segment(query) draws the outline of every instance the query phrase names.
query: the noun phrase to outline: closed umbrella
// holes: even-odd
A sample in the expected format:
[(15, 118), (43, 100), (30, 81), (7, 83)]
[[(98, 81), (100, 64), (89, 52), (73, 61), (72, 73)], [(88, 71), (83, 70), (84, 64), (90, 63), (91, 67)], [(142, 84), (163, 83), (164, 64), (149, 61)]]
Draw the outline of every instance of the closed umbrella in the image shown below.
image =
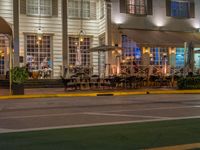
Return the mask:
[(190, 42), (188, 46), (188, 54), (187, 58), (188, 56), (187, 61), (187, 65), (189, 69), (189, 72), (193, 72), (194, 70), (194, 46), (192, 42)]
[(81, 64), (81, 52), (80, 48), (77, 48), (76, 56), (76, 60), (75, 64), (76, 66), (80, 66)]

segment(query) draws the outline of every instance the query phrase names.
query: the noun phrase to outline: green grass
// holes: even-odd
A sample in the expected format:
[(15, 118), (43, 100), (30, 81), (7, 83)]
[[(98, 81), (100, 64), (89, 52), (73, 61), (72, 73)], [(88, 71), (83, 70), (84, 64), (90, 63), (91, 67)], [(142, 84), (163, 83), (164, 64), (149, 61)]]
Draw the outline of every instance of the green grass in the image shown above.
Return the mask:
[(0, 150), (132, 150), (143, 149), (151, 147), (163, 146), (167, 146), (179, 144), (186, 144), (200, 142), (200, 119), (187, 119), (189, 120), (166, 121), (159, 122), (141, 123), (130, 124), (122, 125), (104, 126), (94, 127), (76, 128), (66, 129), (50, 130), (30, 132), (12, 133), (0, 134)]

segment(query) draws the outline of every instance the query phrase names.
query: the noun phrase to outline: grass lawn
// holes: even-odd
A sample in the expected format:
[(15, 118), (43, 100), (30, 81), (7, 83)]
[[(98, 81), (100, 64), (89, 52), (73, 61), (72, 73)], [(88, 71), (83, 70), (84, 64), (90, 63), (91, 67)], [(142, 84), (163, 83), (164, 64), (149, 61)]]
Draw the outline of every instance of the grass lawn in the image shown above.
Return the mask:
[(158, 122), (142, 123), (138, 123), (132, 124), (107, 126), (91, 127), (78, 128), (64, 129), (50, 130), (29, 132), (13, 133), (0, 134), (0, 150), (134, 150), (160, 146), (166, 146), (180, 144), (184, 144), (195, 143), (200, 142), (200, 119), (187, 119), (189, 120), (166, 121)]

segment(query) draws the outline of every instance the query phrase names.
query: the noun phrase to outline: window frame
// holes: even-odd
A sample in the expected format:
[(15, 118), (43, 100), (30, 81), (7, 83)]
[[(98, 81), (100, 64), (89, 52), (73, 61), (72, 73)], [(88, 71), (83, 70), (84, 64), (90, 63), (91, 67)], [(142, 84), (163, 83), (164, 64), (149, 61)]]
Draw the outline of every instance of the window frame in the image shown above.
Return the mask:
[[(32, 45), (31, 49), (32, 47), (32, 51), (33, 49), (32, 53), (38, 53), (36, 54), (39, 55), (49, 53), (50, 56), (49, 57), (51, 64), (50, 68), (51, 68), (53, 72), (53, 48), (52, 41), (53, 43), (53, 38), (51, 34), (46, 34), (42, 36), (44, 37), (48, 37), (49, 39), (49, 50), (48, 52), (46, 51), (47, 52), (43, 51), (41, 53), (41, 48), (44, 49), (45, 49), (43, 44), (44, 44), (42, 40), (41, 43), (42, 41), (42, 46), (41, 44), (39, 49), (38, 47), (39, 47), (36, 42), (37, 42), (37, 35), (35, 34), (29, 33), (25, 33), (24, 37), (25, 37), (24, 45), (25, 47), (24, 55), (26, 59), (23, 61), (26, 63), (28, 63), (27, 59), (28, 53), (29, 53), (31, 53), (31, 51), (30, 52), (28, 52), (28, 40), (31, 41), (31, 39), (28, 39), (28, 36), (33, 37), (31, 38), (35, 40), (31, 42)], [(42, 61), (38, 60), (43, 57), (38, 57), (37, 60), (37, 68), (35, 69), (41, 69), (40, 66)], [(34, 51), (36, 50), (33, 50), (35, 48), (37, 48), (37, 52)], [(47, 44), (46, 42), (45, 44)]]
[[(83, 10), (82, 15), (81, 17), (81, 0), (69, 0), (68, 2), (68, 18), (73, 19), (82, 19), (80, 18), (85, 19), (90, 19), (91, 17), (90, 12), (91, 14), (91, 2), (89, 0), (85, 1), (83, 1), (83, 7), (82, 12)], [(74, 8), (69, 7), (70, 5), (69, 3), (72, 2), (72, 4), (75, 4), (73, 3), (78, 2), (78, 8), (74, 7)], [(70, 16), (70, 12), (75, 11), (73, 10), (76, 10), (77, 16), (73, 15)], [(85, 3), (88, 3), (89, 5), (89, 9), (85, 9), (84, 6)], [(87, 12), (88, 10), (88, 14), (86, 13), (88, 15), (84, 16), (84, 12)], [(75, 5), (72, 5), (73, 6)], [(71, 8), (71, 11), (70, 10)]]
[[(170, 16), (175, 18), (182, 19), (190, 18), (190, 1), (186, 0), (186, 1), (172, 0), (170, 2)], [(183, 14), (181, 12), (180, 6), (181, 8), (180, 4), (183, 3), (187, 3), (187, 10), (184, 11), (188, 11), (184, 13), (188, 14), (186, 16), (182, 16), (179, 14)], [(177, 9), (172, 9), (172, 4), (173, 2), (177, 2), (178, 4), (179, 9), (178, 10), (178, 15), (177, 16), (173, 15), (172, 11), (175, 10), (177, 11)]]
[[(88, 51), (89, 50), (84, 49), (86, 48), (90, 49), (92, 41), (92, 38), (89, 36), (84, 36), (84, 41), (82, 42), (80, 42), (81, 59), (81, 66), (90, 66), (91, 64), (91, 58), (92, 60), (91, 56), (93, 54)], [(77, 36), (71, 35), (70, 34), (68, 38), (69, 44), (69, 48), (68, 46), (69, 51), (68, 55), (69, 61), (69, 65), (75, 66), (76, 62), (77, 49), (79, 45), (78, 46), (79, 42), (79, 37)]]
[[(126, 13), (131, 15), (140, 16), (146, 16), (148, 14), (147, 11), (147, 1), (146, 0), (126, 0)], [(136, 4), (131, 4), (131, 1), (133, 2), (134, 1), (138, 2), (139, 1), (140, 4), (140, 1), (143, 1), (144, 5), (138, 4), (140, 5)], [(134, 13), (131, 12), (129, 8), (130, 6), (134, 7), (134, 10), (136, 10)], [(141, 10), (142, 7), (144, 9), (144, 13), (142, 13), (140, 12)], [(139, 12), (138, 14), (137, 9), (136, 7), (139, 7)]]
[(50, 10), (50, 14), (41, 14), (41, 7), (42, 9), (41, 4), (41, 0), (33, 0), (38, 2), (38, 6), (37, 7), (38, 13), (30, 13), (29, 8), (29, 2), (32, 0), (27, 0), (26, 7), (26, 15), (31, 16), (38, 16), (45, 17), (49, 17), (53, 16), (53, 4), (52, 0), (48, 0), (50, 1), (50, 7), (49, 5), (50, 9), (49, 12)]
[(126, 58), (130, 57), (131, 58), (133, 57), (134, 62), (138, 65), (142, 65), (142, 50), (140, 46), (139, 46), (131, 39), (126, 35), (122, 35), (121, 38), (122, 36), (122, 47), (124, 50), (122, 52), (122, 58), (126, 59)]

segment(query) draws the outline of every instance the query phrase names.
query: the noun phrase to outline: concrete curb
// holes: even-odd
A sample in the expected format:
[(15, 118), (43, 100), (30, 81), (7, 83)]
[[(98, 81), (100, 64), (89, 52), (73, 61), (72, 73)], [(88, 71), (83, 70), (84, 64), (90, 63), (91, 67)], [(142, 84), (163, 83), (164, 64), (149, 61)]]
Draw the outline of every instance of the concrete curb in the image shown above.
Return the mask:
[(200, 90), (147, 90), (145, 91), (130, 91), (124, 92), (126, 91), (118, 92), (97, 92), (79, 93), (73, 93), (55, 94), (44, 94), (26, 95), (14, 95), (4, 96), (0, 96), (0, 100), (13, 99), (22, 99), (39, 98), (48, 98), (65, 97), (87, 97), (104, 96), (120, 96), (137, 95), (154, 94), (200, 94)]

